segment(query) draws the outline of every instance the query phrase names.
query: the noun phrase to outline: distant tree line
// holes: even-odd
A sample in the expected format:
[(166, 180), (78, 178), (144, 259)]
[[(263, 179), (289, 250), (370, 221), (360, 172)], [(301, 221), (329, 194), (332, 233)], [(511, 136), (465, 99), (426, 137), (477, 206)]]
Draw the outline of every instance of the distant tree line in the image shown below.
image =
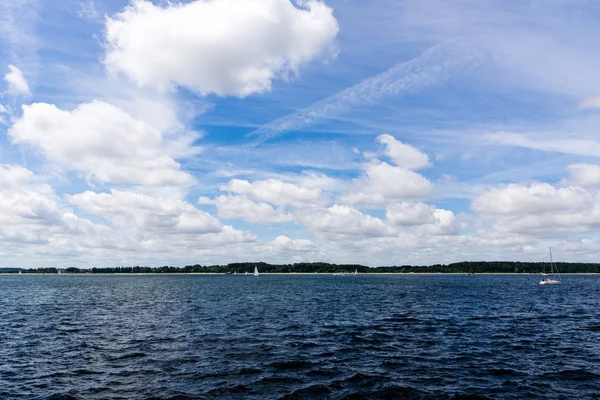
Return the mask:
[[(168, 266), (154, 267), (135, 266), (131, 267), (79, 268), (73, 267), (61, 269), (61, 272), (74, 274), (89, 273), (115, 274), (124, 273), (173, 273), (199, 273), (242, 274), (246, 272), (252, 273), (256, 266), (261, 273), (352, 273), (356, 270), (360, 273), (465, 273), (472, 269), (474, 273), (538, 273), (550, 270), (550, 263), (546, 262), (478, 261), (480, 262), (461, 262), (444, 265), (438, 264), (427, 266), (413, 266), (409, 265), (372, 267), (356, 264), (336, 264), (320, 262), (308, 263), (280, 264), (270, 264), (263, 262), (232, 263), (225, 265), (202, 265), (198, 264), (181, 267)], [(561, 273), (600, 273), (600, 263), (555, 263)], [(22, 269), (26, 273), (58, 273), (59, 269), (52, 267), (31, 269)], [(0, 268), (1, 273), (18, 273), (21, 268)]]

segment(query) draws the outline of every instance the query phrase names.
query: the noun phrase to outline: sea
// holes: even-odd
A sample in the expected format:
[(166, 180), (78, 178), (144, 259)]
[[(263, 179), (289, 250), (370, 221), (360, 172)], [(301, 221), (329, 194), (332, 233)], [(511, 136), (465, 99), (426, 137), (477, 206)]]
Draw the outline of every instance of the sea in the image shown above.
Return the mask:
[(600, 399), (600, 275), (562, 275), (563, 285), (540, 287), (538, 275), (449, 274), (263, 275), (45, 275), (0, 275), (0, 399), (414, 399)]

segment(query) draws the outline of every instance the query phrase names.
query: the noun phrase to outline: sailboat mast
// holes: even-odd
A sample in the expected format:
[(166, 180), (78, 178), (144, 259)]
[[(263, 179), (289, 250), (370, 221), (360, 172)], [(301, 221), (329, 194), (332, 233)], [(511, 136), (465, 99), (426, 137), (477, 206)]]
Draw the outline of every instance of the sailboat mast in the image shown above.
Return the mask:
[(550, 271), (551, 275), (553, 271), (553, 263), (552, 256), (551, 247), (549, 247), (550, 261)]

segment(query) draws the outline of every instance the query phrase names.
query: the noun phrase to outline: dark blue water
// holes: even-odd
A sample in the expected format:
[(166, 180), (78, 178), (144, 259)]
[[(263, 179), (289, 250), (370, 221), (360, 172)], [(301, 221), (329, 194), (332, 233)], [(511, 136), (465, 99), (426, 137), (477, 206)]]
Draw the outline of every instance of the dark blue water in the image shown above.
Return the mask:
[(289, 275), (235, 276), (165, 275), (143, 276), (52, 276), (0, 275), (0, 398), (5, 399), (195, 399), (200, 398), (273, 399), (331, 398), (338, 399), (401, 398), (417, 399), (488, 398), (496, 399), (523, 398), (555, 399), (600, 398), (600, 276), (564, 276), (563, 286), (539, 287), (537, 275), (421, 275), (295, 276)]

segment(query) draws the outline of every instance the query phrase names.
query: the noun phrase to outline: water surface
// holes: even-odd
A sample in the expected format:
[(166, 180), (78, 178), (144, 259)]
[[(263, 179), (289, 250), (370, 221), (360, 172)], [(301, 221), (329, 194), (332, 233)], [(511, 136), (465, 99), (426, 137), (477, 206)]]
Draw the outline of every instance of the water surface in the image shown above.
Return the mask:
[(216, 276), (198, 275), (94, 275), (52, 276), (0, 275), (0, 398), (17, 399), (186, 399), (209, 398), (276, 399), (326, 398), (339, 399), (392, 398), (430, 399), (469, 398), (514, 399), (530, 398), (551, 399), (600, 398), (600, 275), (566, 275), (562, 286), (538, 287), (538, 275), (361, 275), (355, 276), (307, 275)]

